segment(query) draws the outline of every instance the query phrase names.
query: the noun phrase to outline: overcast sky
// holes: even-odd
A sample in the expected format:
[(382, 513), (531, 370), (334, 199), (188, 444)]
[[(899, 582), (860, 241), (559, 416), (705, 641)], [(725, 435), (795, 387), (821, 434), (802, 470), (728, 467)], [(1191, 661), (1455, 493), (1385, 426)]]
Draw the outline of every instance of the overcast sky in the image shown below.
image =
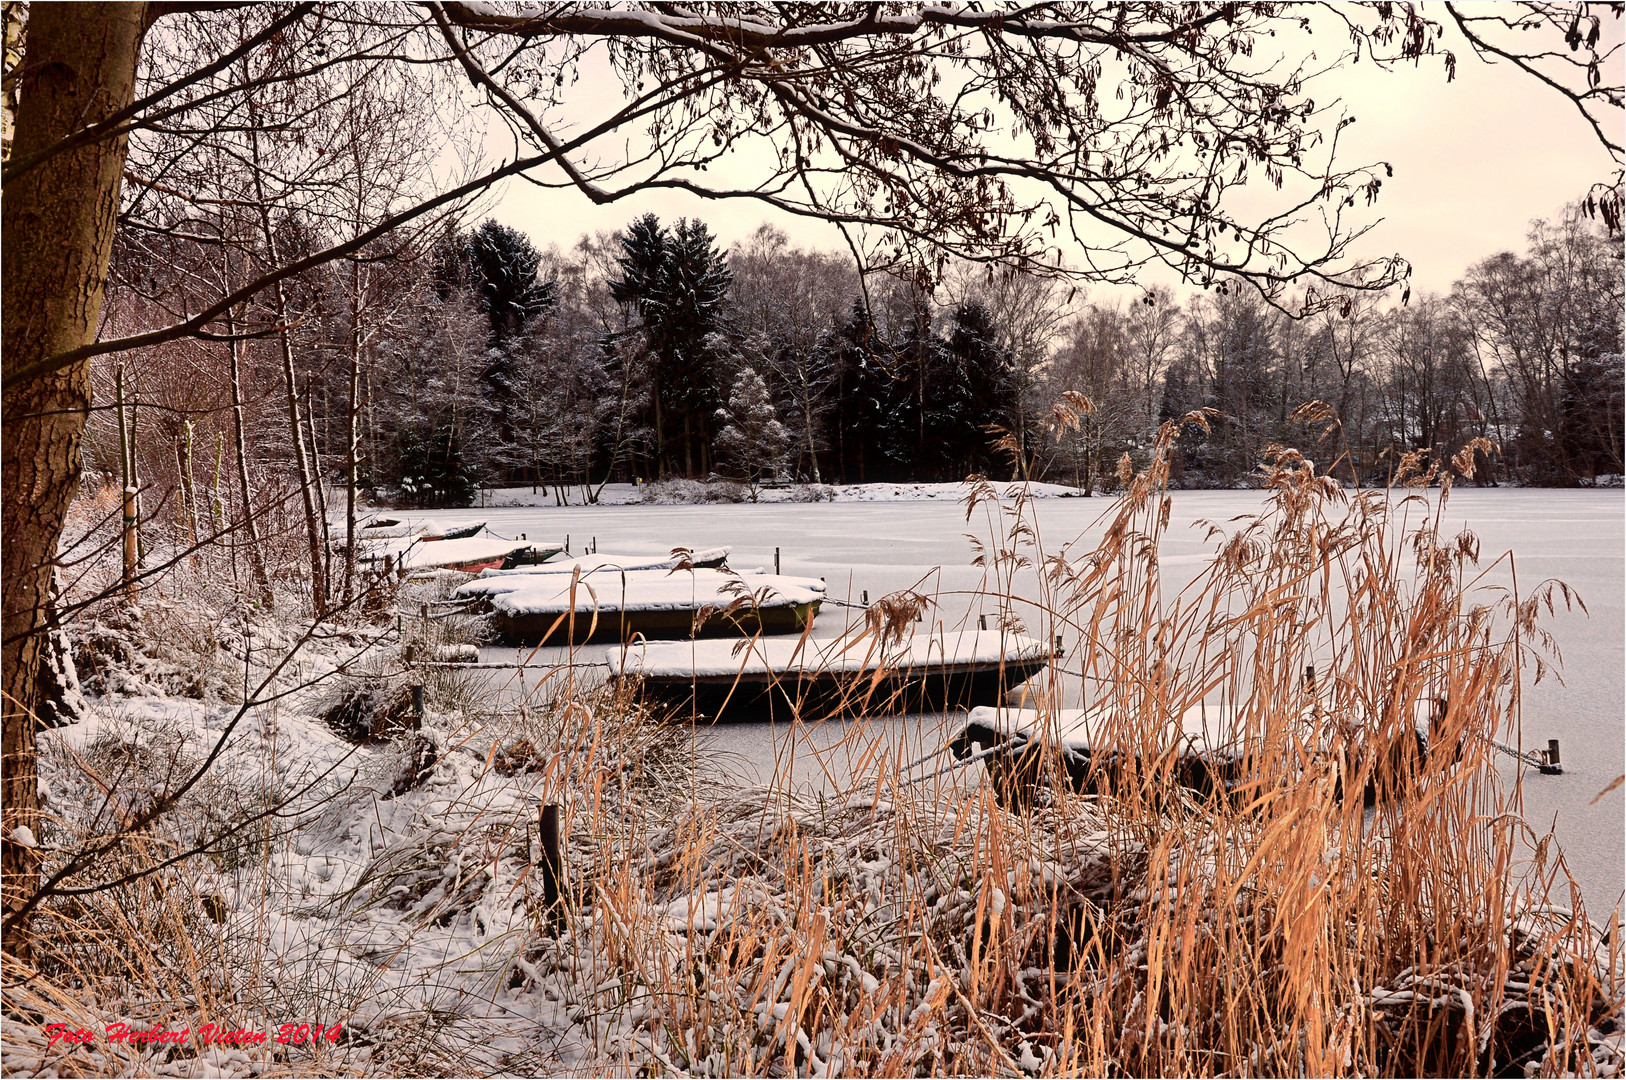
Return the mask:
[[(1374, 257), (1398, 252), (1413, 263), (1413, 291), (1446, 291), (1471, 263), (1500, 251), (1521, 249), (1532, 218), (1552, 216), (1612, 172), (1610, 158), (1569, 101), (1505, 64), (1491, 65), (1479, 59), (1452, 31), (1445, 44), (1459, 56), (1457, 79), (1448, 83), (1438, 57), (1382, 72), (1366, 62), (1329, 75), (1312, 91), (1319, 104), (1335, 93), (1358, 121), (1343, 133), (1339, 159), (1346, 167), (1384, 159), (1395, 167), (1374, 207), (1360, 206), (1361, 221), (1382, 219), (1353, 252), (1356, 256)], [(749, 235), (767, 216), (760, 204), (704, 201), (682, 193), (658, 192), (600, 208), (573, 191), (541, 189), (521, 181), (496, 192), (490, 214), (528, 233), (539, 246), (570, 247), (584, 232), (619, 229), (641, 213), (653, 211), (664, 220), (699, 215), (725, 245)], [(845, 250), (838, 233), (828, 225), (786, 216), (771, 219), (802, 246)]]

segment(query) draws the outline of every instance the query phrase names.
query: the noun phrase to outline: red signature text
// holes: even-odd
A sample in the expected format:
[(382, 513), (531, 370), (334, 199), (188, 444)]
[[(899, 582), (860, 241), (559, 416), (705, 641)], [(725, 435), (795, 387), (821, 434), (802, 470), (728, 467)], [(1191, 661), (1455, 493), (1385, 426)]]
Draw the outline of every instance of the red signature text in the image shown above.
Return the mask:
[[(264, 1044), (274, 1036), (266, 1032), (232, 1028), (210, 1022), (197, 1028), (195, 1035), (191, 1028), (171, 1029), (160, 1027), (143, 1030), (121, 1022), (105, 1026), (104, 1036), (110, 1042), (136, 1046), (151, 1045), (179, 1045), (195, 1041), (204, 1046), (244, 1046)], [(277, 1027), (274, 1037), (276, 1042), (290, 1045), (313, 1044), (321, 1040), (336, 1041), (342, 1037), (342, 1024), (287, 1023)], [(66, 1022), (48, 1024), (43, 1030), (49, 1041), (48, 1046), (81, 1044), (96, 1041), (96, 1034), (84, 1028), (70, 1029)]]

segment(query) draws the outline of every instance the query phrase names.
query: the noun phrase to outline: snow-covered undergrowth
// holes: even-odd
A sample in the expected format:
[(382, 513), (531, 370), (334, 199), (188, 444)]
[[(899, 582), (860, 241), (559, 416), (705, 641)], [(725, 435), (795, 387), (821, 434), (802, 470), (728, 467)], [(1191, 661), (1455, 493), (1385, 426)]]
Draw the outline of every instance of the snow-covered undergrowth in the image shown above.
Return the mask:
[[(84, 720), (41, 735), (47, 874), (82, 850), (114, 841), (35, 914), (33, 971), (9, 963), (5, 999), (11, 1013), (37, 1022), (7, 1024), (0, 1067), (15, 1075), (489, 1074), (650, 1070), (716, 1075), (930, 1070), (949, 1063), (1043, 1062), (1051, 1050), (1022, 1034), (1026, 1020), (980, 1014), (978, 979), (1009, 983), (1002, 992), (1037, 1003), (1057, 925), (1047, 912), (1081, 910), (1123, 890), (1104, 825), (1087, 807), (1021, 824), (977, 786), (899, 786), (895, 774), (865, 791), (825, 797), (732, 785), (694, 759), (687, 731), (651, 719), (630, 699), (555, 670), (523, 696), (498, 694), (479, 672), (405, 667), (403, 646), (432, 647), (459, 633), (403, 619), (403, 633), (360, 626), (311, 638), (307, 624), (265, 616), (191, 640), (144, 636), (199, 609), (153, 595), (138, 615), (97, 631), (104, 662)], [(566, 899), (560, 926), (543, 906), (537, 817), (548, 802), (563, 807)], [(133, 1030), (201, 1033), (205, 1026), (271, 1034), (263, 1044), (201, 1046), (198, 1038), (141, 1047), (106, 1036), (119, 1023)], [(1034, 963), (996, 978), (987, 943), (1015, 932)], [(189, 646), (218, 667), (192, 698), (176, 682)], [(340, 1025), (335, 1038), (294, 1046), (274, 1041), (283, 1024)], [(194, 786), (153, 821), (130, 827), (214, 756)], [(427, 684), (421, 724), (394, 706), (412, 680)], [(51, 1044), (51, 1023), (95, 1034), (89, 1042)], [(991, 840), (1008, 866), (992, 878), (978, 867)], [(357, 709), (392, 716), (390, 725), (356, 723)], [(259, 704), (243, 709), (242, 685)]]

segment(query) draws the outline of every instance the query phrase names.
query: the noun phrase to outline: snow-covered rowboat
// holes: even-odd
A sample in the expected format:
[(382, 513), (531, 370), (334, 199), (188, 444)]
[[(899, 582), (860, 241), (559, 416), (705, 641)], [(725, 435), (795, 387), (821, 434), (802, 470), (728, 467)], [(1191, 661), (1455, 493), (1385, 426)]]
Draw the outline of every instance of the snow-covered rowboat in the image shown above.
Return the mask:
[(519, 574), (552, 573), (569, 573), (579, 570), (584, 577), (613, 572), (640, 570), (668, 570), (677, 568), (686, 562), (695, 569), (718, 569), (724, 566), (731, 548), (725, 547), (699, 549), (682, 554), (640, 556), (603, 553), (588, 554), (573, 558), (549, 561), (545, 565), (525, 566), (503, 570), (490, 570), (483, 573), (482, 578), (493, 578)]
[(496, 537), (474, 537), (460, 539), (447, 539), (416, 543), (397, 560), (397, 568), (404, 571), (435, 568), (445, 568), (470, 573), (478, 573), (485, 570), (516, 566), (533, 560), (540, 561), (563, 550), (558, 545), (538, 545), (522, 541), (518, 542)]
[(1050, 661), (1053, 650), (1042, 642), (1007, 632), (970, 630), (956, 633), (922, 634), (885, 647), (869, 632), (834, 639), (786, 638), (631, 646), (609, 650), (608, 661), (613, 679), (638, 678), (643, 696), (685, 715), (695, 714), (710, 719), (813, 719), (945, 710), (998, 700), (1007, 689), (1027, 680)]
[[(972, 709), (964, 728), (948, 743), (952, 753), (962, 760), (981, 755), (994, 784), (1004, 799), (1028, 801), (1037, 787), (1058, 773), (1072, 790), (1097, 791), (1116, 782), (1128, 760), (1171, 762), (1176, 781), (1204, 796), (1227, 791), (1246, 781), (1252, 771), (1248, 759), (1258, 749), (1257, 742), (1240, 732), (1232, 710), (1212, 704), (1196, 704), (1150, 733), (1116, 720), (1109, 706), (1049, 711), (992, 706)], [(1403, 772), (1413, 769), (1427, 754), (1431, 728), (1438, 729), (1445, 718), (1444, 699), (1421, 699), (1414, 703), (1411, 729), (1402, 728), (1388, 743), (1366, 784), (1365, 798), (1370, 803)], [(1331, 722), (1314, 703), (1305, 707), (1294, 726), (1299, 749), (1312, 755), (1324, 750)]]
[(446, 523), (437, 525), (428, 522), (424, 523), (424, 531), (420, 538), (427, 541), (457, 540), (475, 537), (486, 528), (486, 521), (474, 521), (470, 522)]
[(606, 570), (585, 574), (520, 573), (483, 578), (460, 587), (454, 596), (485, 600), (495, 629), (507, 640), (524, 643), (581, 644), (591, 642), (624, 642), (639, 634), (652, 639), (798, 633), (810, 626), (824, 597), (824, 583), (818, 579), (706, 569), (686, 570)]
[(471, 573), (545, 559), (563, 550), (559, 545), (541, 545), (495, 537), (475, 537), (427, 542), (421, 538), (402, 539), (366, 545), (362, 553), (363, 560), (374, 567), (386, 567), (398, 573), (432, 569), (449, 569)]
[(427, 519), (409, 522), (393, 517), (378, 517), (360, 525), (358, 532), (361, 540), (372, 540), (410, 538), (425, 540), (463, 539), (477, 536), (486, 526), (485, 520), (470, 520), (443, 522)]

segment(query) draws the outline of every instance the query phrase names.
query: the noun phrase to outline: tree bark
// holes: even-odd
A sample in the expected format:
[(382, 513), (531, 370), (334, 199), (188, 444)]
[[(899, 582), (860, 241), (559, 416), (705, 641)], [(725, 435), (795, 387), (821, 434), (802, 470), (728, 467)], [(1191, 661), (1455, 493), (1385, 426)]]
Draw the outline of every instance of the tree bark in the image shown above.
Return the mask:
[(355, 598), (356, 553), (358, 528), (357, 513), (358, 458), (360, 435), (360, 413), (359, 400), (362, 360), (362, 343), (361, 322), (363, 306), (361, 264), (358, 258), (351, 261), (351, 309), (346, 421), (346, 522), (343, 597), (347, 605)]
[(230, 380), (234, 439), (239, 491), (243, 509), (244, 533), (252, 573), (259, 600), (267, 612), (273, 610), (274, 598), (258, 537), (253, 499), (248, 472), (244, 408), (242, 390), (240, 352), (244, 343), (235, 339), (237, 325), (234, 311), (228, 311), (227, 318), (228, 332), (234, 339), (229, 343), (230, 357)]
[[(313, 477), (311, 465), (307, 456), (300, 413), (286, 289), (280, 279), (272, 289), (273, 309), (279, 328), (277, 336), (281, 354), (286, 408), (297, 477), (300, 485), (312, 578), (311, 582), (313, 617), (319, 620), (325, 613), (328, 595), (321, 523), (318, 518), (313, 486), (319, 479)], [(251, 100), (249, 109), (251, 150), (257, 212), (268, 266), (280, 265), (279, 250), (264, 187), (264, 174), (259, 149), (257, 110)]]
[[(83, 361), (5, 389), (0, 437), (0, 470), (6, 478), (0, 501), (0, 593), (0, 691), (0, 893), (6, 913), (17, 910), (38, 887), (39, 851), (17, 841), (19, 826), (38, 836), (39, 811), (35, 756), (36, 696), (54, 559), (65, 516), (78, 487), (81, 442), (91, 402), (88, 363)], [(0, 215), (7, 264), (0, 291), (4, 315), (0, 362), (9, 373), (89, 342), (96, 330), (113, 237), (126, 141), (102, 140), (51, 157), (8, 183)], [(13, 149), (14, 159), (34, 154), (130, 105), (146, 16), (144, 3), (36, 4), (31, 11)], [(26, 952), (22, 925), (12, 924), (2, 947), (14, 953)]]

